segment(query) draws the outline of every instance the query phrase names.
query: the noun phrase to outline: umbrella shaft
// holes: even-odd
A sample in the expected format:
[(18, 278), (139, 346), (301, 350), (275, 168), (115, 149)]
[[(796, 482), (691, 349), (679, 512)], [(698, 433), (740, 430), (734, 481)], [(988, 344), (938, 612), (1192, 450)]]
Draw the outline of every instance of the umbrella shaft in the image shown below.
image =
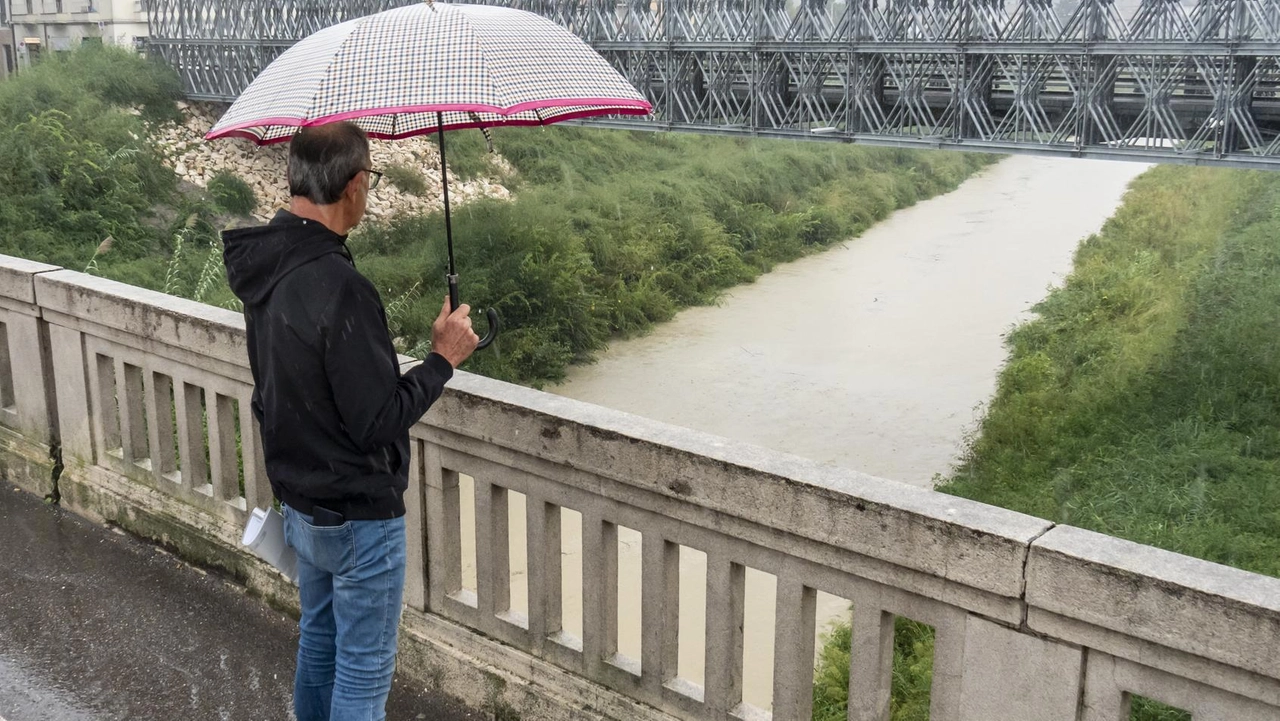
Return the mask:
[[(442, 113), (437, 112), (437, 119), (441, 174), (443, 189), (443, 205), (446, 231), (448, 262), (448, 274), (452, 277), (456, 277), (454, 254), (451, 224), (451, 212), (449, 196), (449, 187), (446, 160), (445, 136)], [(456, 297), (452, 306), (456, 309), (457, 305)]]

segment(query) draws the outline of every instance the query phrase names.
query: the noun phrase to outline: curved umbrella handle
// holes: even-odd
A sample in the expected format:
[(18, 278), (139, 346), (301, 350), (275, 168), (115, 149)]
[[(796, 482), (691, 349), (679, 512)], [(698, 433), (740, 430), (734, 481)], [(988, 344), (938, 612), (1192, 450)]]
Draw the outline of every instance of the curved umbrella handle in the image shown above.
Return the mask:
[[(485, 311), (489, 328), (486, 334), (476, 346), (476, 350), (484, 349), (495, 340), (501, 327), (500, 317), (494, 308), (490, 308)], [(456, 310), (460, 305), (458, 285), (458, 276), (450, 273), (447, 278), (451, 310)]]
[(487, 333), (479, 342), (476, 347), (477, 350), (483, 349), (490, 345), (496, 338), (501, 327), (500, 317), (494, 308), (490, 308), (485, 310), (489, 328)]

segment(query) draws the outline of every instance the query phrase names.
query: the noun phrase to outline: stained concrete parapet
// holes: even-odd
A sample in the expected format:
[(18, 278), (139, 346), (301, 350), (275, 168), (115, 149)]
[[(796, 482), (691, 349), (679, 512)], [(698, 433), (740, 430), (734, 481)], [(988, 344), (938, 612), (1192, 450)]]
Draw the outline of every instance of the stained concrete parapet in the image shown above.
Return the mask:
[(79, 329), (108, 329), (126, 335), (131, 340), (143, 340), (195, 353), (237, 367), (247, 369), (243, 315), (236, 312), (87, 274), (64, 270), (40, 275), (35, 282), (36, 299), (43, 312), (54, 322)]
[(459, 373), (447, 396), (427, 415), (427, 424), (648, 491), (657, 499), (655, 509), (675, 517), (717, 514), (783, 534), (790, 544), (798, 537), (826, 547), (825, 552), (847, 552), (941, 580), (1005, 599), (1019, 599), (1023, 590), (1022, 570), (1031, 541), (1053, 525), (1045, 520), (684, 428), (471, 374)]

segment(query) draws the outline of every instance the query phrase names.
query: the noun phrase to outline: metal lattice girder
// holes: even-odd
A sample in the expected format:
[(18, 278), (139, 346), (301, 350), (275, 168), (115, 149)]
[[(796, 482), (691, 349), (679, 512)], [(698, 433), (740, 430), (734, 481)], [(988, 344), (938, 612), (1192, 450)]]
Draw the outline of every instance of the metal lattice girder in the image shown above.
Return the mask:
[[(537, 12), (571, 29), (597, 49), (654, 104), (654, 116), (590, 121), (612, 126), (1021, 152), (1280, 167), (1280, 0), (480, 0)], [(229, 100), (290, 43), (332, 23), (408, 3), (414, 0), (155, 0), (151, 17), (151, 49), (177, 67), (192, 97)]]

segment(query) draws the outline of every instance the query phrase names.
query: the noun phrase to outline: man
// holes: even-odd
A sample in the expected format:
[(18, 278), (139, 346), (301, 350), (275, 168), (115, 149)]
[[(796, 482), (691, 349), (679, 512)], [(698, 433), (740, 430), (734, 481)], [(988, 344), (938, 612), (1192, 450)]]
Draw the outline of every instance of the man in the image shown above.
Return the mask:
[(394, 667), (405, 569), (405, 502), (409, 459), (409, 430), (440, 395), (455, 368), (470, 356), (477, 343), (465, 304), (450, 314), (447, 298), (432, 328), (432, 353), (418, 366), (401, 375), (378, 292), (356, 269), (345, 245), (346, 235), (364, 216), (369, 191), (380, 175), (371, 170), (368, 139), (362, 130), (347, 122), (304, 129), (292, 137), (288, 165), (291, 205), (262, 227), (226, 231), (224, 256), (231, 288), (244, 303), (249, 359), (254, 382), (253, 410), (261, 425), (266, 469), (275, 497), (283, 503), (286, 541), (296, 550), (302, 611), (293, 703), (298, 721), (382, 721)]

